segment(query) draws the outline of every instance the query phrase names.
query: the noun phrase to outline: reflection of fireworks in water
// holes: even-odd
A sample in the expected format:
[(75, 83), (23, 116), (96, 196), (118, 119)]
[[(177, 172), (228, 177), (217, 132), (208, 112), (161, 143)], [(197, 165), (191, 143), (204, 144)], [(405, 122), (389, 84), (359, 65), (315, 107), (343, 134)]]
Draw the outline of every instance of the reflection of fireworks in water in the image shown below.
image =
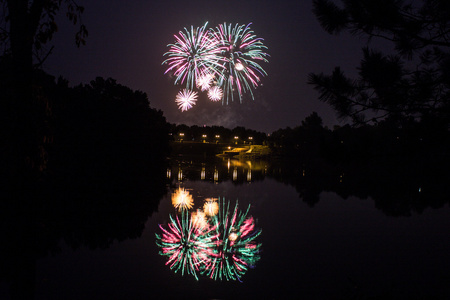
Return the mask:
[(230, 210), (230, 203), (214, 199), (207, 199), (204, 206), (205, 212), (198, 210), (190, 215), (186, 209), (181, 214), (181, 218), (170, 216), (170, 222), (166, 230), (161, 224), (162, 235), (156, 234), (157, 244), (162, 249), (159, 254), (168, 257), (167, 265), (176, 272), (180, 270), (182, 274), (191, 274), (198, 280), (198, 274), (203, 274), (213, 279), (239, 280), (259, 259), (259, 252), (261, 245), (254, 241), (261, 234), (261, 230), (255, 228), (255, 222), (252, 216), (247, 216), (250, 207), (244, 212), (238, 210), (238, 204), (235, 205), (234, 210)]
[(194, 226), (201, 229), (201, 228), (205, 228), (209, 225), (208, 224), (205, 213), (203, 211), (199, 210), (195, 211), (197, 212), (192, 212), (191, 215), (191, 220)]
[(262, 244), (257, 244), (254, 240), (261, 234), (261, 230), (255, 230), (255, 223), (253, 217), (247, 217), (248, 212), (250, 205), (245, 213), (238, 210), (238, 204), (236, 203), (233, 213), (229, 210), (229, 201), (226, 205), (222, 202), (222, 208), (216, 216), (212, 220), (219, 238), (217, 241), (217, 246), (214, 252), (214, 257), (207, 263), (204, 273), (214, 280), (220, 279), (233, 280), (241, 280), (241, 277), (246, 273), (249, 268), (254, 267), (255, 263), (259, 260), (259, 250)]
[(188, 191), (181, 187), (179, 187), (172, 195), (172, 203), (175, 208), (179, 210), (188, 209), (192, 208), (192, 207), (194, 203), (193, 197), (190, 195)]
[(217, 199), (213, 198), (210, 198), (206, 199), (204, 204), (203, 209), (206, 215), (212, 217), (210, 216), (214, 216), (218, 213), (219, 209), (219, 206), (217, 202)]
[(212, 228), (206, 227), (201, 228), (194, 226), (194, 222), (189, 219), (189, 213), (186, 211), (182, 213), (181, 220), (177, 215), (174, 219), (171, 215), (167, 230), (159, 225), (163, 235), (156, 234), (157, 244), (161, 249), (160, 254), (169, 258), (165, 265), (170, 265), (170, 268), (177, 272), (181, 270), (182, 275), (187, 274), (192, 274), (198, 281), (198, 273), (202, 271), (204, 265), (208, 263), (212, 254), (212, 249), (217, 238), (217, 235)]
[(178, 106), (181, 111), (186, 111), (191, 108), (196, 103), (197, 99), (197, 92), (185, 89), (181, 90), (176, 97), (176, 102)]

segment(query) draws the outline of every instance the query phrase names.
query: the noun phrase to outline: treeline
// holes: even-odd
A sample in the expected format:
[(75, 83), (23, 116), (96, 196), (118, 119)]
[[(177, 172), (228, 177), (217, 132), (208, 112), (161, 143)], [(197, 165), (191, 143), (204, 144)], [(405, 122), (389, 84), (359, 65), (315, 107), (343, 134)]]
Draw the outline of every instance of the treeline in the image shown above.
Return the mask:
[(198, 126), (196, 125), (190, 126), (183, 124), (177, 125), (171, 123), (170, 134), (172, 141), (189, 141), (214, 143), (243, 144), (265, 144), (267, 141), (267, 137), (266, 133), (256, 131), (239, 126), (232, 129), (229, 129), (222, 126)]
[[(25, 232), (38, 232), (42, 239), (37, 256), (45, 255), (46, 251), (55, 248), (61, 238), (70, 246), (108, 247), (113, 241), (139, 236), (143, 231), (145, 222), (158, 207), (160, 199), (166, 192), (166, 158), (169, 154), (169, 126), (161, 111), (151, 108), (146, 94), (121, 85), (112, 79), (97, 78), (89, 83), (72, 87), (62, 78), (57, 79), (42, 72), (36, 72), (33, 83), (35, 88), (34, 101), (44, 106), (45, 113), (36, 124), (35, 139), (40, 138), (41, 164), (32, 168), (32, 172), (18, 172), (16, 163), (23, 157), (14, 153), (7, 147), (2, 147), (2, 187), (0, 191), (0, 218), (6, 231), (0, 230), (0, 236), (9, 241), (0, 250), (7, 256), (23, 250), (26, 256), (37, 249), (24, 249), (22, 240), (16, 240), (16, 236), (28, 241)], [(3, 137), (7, 141), (18, 141), (17, 133), (9, 122), (11, 118), (2, 119), (2, 130), (8, 129), (8, 136)], [(17, 106), (8, 110), (8, 85), (1, 85), (3, 114), (12, 115)], [(0, 259), (0, 266), (4, 266), (6, 270), (12, 270), (13, 266)]]
[(279, 129), (270, 136), (268, 142), (274, 152), (280, 156), (292, 159), (304, 160), (314, 158), (319, 158), (334, 162), (349, 162), (357, 160), (392, 158), (396, 157), (426, 159), (441, 159), (446, 158), (450, 152), (450, 135), (448, 129), (441, 124), (432, 120), (423, 120), (419, 122), (411, 120), (400, 123), (388, 119), (375, 125), (366, 125), (355, 127), (349, 125), (341, 126), (335, 126), (332, 130), (323, 126), (321, 118), (314, 112), (303, 121), (299, 127)]

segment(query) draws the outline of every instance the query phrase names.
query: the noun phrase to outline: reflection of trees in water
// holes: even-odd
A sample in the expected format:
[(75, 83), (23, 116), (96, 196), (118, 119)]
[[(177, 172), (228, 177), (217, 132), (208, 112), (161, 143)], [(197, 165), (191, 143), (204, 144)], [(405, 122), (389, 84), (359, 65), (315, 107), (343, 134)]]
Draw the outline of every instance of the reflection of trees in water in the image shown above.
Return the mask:
[(173, 202), (174, 206), (178, 212), (175, 216), (169, 215), (170, 221), (167, 225), (160, 225), (161, 234), (156, 234), (156, 243), (161, 249), (160, 254), (168, 258), (166, 264), (176, 272), (181, 271), (181, 275), (188, 274), (192, 275), (198, 280), (200, 274), (215, 280), (240, 280), (249, 268), (254, 267), (259, 258), (260, 244), (255, 241), (262, 231), (255, 228), (255, 221), (253, 217), (248, 215), (250, 206), (244, 211), (240, 211), (237, 201), (234, 208), (230, 208), (230, 200), (207, 198), (203, 206), (206, 210), (198, 209), (190, 213), (188, 207), (182, 207), (181, 212)]
[(0, 281), (7, 281), (10, 285), (12, 299), (33, 299), (36, 259), (60, 252), (61, 241), (74, 249), (84, 246), (93, 249), (98, 248), (102, 249), (107, 248), (115, 242), (138, 237), (142, 234), (147, 220), (157, 208), (160, 200), (166, 191), (164, 175), (157, 177), (124, 176), (124, 174), (108, 173), (95, 173), (96, 176), (79, 177), (75, 172), (69, 180), (54, 177), (48, 182), (33, 186), (24, 185), (17, 190), (3, 191), (0, 213), (1, 224), (0, 229)]
[(295, 187), (301, 199), (313, 207), (320, 199), (320, 193), (324, 191), (329, 192), (334, 192), (345, 199), (352, 196), (363, 199), (370, 198), (374, 200), (375, 206), (389, 216), (408, 216), (413, 212), (422, 213), (427, 207), (436, 208), (441, 207), (450, 200), (450, 190), (448, 184), (450, 178), (446, 171), (448, 168), (443, 161), (438, 164), (423, 164), (419, 162), (398, 158), (390, 160), (386, 159), (369, 161), (361, 161), (343, 164), (329, 164), (322, 160), (314, 160), (294, 165), (290, 162), (273, 164), (268, 172), (268, 176), (272, 177), (279, 181), (289, 184)]
[(166, 191), (164, 174), (168, 144), (166, 123), (161, 112), (151, 109), (144, 93), (134, 91), (118, 84), (112, 79), (105, 80), (98, 78), (89, 85), (69, 88), (65, 82), (51, 83), (54, 128), (53, 143), (48, 148), (49, 159), (47, 168), (38, 181), (24, 176), (1, 182), (4, 186), (0, 190), (0, 218), (1, 222), (0, 231), (0, 279), (10, 283), (12, 298), (20, 299), (33, 298), (36, 260), (49, 254), (59, 252), (61, 240), (74, 249), (83, 246), (91, 248), (107, 248), (115, 241), (138, 237), (143, 233), (145, 222), (157, 208), (160, 200)]

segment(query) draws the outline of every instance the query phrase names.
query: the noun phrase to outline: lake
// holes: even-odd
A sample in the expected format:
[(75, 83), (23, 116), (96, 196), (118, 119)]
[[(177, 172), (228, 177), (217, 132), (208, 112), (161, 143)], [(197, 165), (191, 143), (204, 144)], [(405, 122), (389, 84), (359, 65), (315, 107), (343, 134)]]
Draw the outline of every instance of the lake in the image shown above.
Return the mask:
[[(422, 180), (399, 179), (393, 186), (383, 184), (393, 179), (388, 175), (365, 190), (360, 177), (350, 172), (320, 170), (306, 166), (295, 167), (260, 161), (242, 161), (225, 158), (181, 158), (172, 160), (166, 172), (168, 189), (151, 216), (142, 218), (142, 232), (134, 236), (124, 234), (110, 240), (109, 244), (92, 247), (81, 244), (68, 246), (63, 238), (58, 241), (54, 251), (37, 259), (33, 268), (34, 274), (33, 292), (36, 299), (288, 299), (298, 296), (303, 299), (355, 299), (378, 298), (415, 299), (450, 298), (450, 211), (447, 198), (430, 204), (426, 192), (433, 186)], [(174, 256), (168, 266), (169, 255), (161, 255), (163, 228), (169, 233), (185, 231), (182, 218), (205, 207), (205, 201), (217, 203), (220, 211), (216, 216), (204, 217), (217, 228), (205, 230), (197, 236), (217, 235), (203, 241), (216, 250), (210, 253), (208, 266), (203, 262), (183, 264), (183, 251), (196, 251), (185, 247)], [(227, 268), (214, 263), (219, 257), (217, 248), (222, 248), (229, 237), (229, 257), (221, 257), (231, 263)], [(175, 208), (173, 201), (181, 193), (187, 198), (189, 209)], [(8, 284), (2, 280), (0, 296), (8, 297)], [(86, 225), (94, 237), (99, 225)], [(66, 239), (76, 239), (77, 229), (73, 231)], [(242, 222), (231, 220), (236, 208), (236, 219), (242, 218)], [(198, 267), (195, 276), (188, 273)], [(121, 231), (121, 225), (112, 230)], [(241, 263), (237, 268), (232, 261)], [(174, 261), (179, 264), (169, 268)], [(394, 195), (393, 200), (385, 194)], [(170, 230), (169, 223), (175, 224)], [(245, 225), (249, 232), (242, 230)], [(410, 180), (412, 185), (404, 184)]]

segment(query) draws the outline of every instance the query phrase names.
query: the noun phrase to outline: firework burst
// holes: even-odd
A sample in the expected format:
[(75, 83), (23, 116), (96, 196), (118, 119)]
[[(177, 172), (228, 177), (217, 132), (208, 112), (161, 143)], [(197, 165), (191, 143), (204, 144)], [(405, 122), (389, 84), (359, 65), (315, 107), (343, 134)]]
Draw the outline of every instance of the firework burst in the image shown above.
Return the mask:
[(210, 100), (215, 102), (221, 100), (223, 96), (223, 93), (221, 88), (217, 86), (212, 86), (208, 91), (208, 97)]
[(214, 227), (219, 238), (216, 242), (216, 247), (212, 259), (207, 262), (203, 273), (215, 280), (220, 279), (233, 280), (237, 280), (241, 281), (241, 277), (251, 268), (256, 264), (260, 257), (259, 252), (261, 245), (256, 243), (255, 239), (261, 234), (261, 230), (256, 230), (253, 217), (247, 217), (248, 212), (250, 207), (244, 212), (238, 210), (238, 204), (236, 203), (234, 210), (230, 211), (230, 203), (225, 204), (223, 200), (222, 208), (219, 212), (213, 219)]
[(206, 215), (211, 217), (216, 215), (217, 214), (219, 210), (219, 206), (217, 202), (217, 199), (213, 198), (208, 198), (207, 200), (206, 198), (203, 208), (204, 212)]
[(210, 198), (204, 204), (204, 211), (199, 209), (191, 214), (185, 209), (175, 216), (169, 215), (170, 221), (166, 228), (159, 224), (162, 234), (156, 234), (156, 243), (161, 249), (160, 254), (167, 257), (167, 265), (176, 272), (181, 271), (182, 275), (189, 274), (194, 276), (198, 280), (200, 275), (204, 275), (216, 280), (241, 280), (242, 276), (251, 268), (255, 266), (260, 257), (259, 253), (261, 245), (254, 240), (261, 234), (261, 230), (255, 228), (255, 220), (248, 213), (250, 206), (243, 212), (238, 209), (238, 204), (231, 210), (229, 201)]
[[(263, 43), (263, 39), (257, 37), (250, 28), (251, 23), (247, 25), (231, 24), (222, 24), (213, 29), (206, 29), (206, 22), (203, 26), (195, 28), (191, 25), (190, 30), (186, 28), (175, 36), (175, 43), (168, 45), (169, 51), (164, 54), (168, 58), (162, 63), (169, 65), (165, 73), (172, 73), (175, 77), (175, 84), (185, 84), (185, 91), (191, 90), (195, 87), (202, 91), (208, 90), (208, 97), (213, 101), (222, 100), (223, 103), (233, 101), (236, 93), (241, 102), (244, 94), (248, 92), (254, 100), (253, 89), (258, 87), (261, 76), (266, 76), (267, 74), (259, 63), (268, 61), (266, 57), (270, 56), (265, 52), (267, 48)], [(194, 105), (186, 101), (186, 94), (177, 98), (177, 103), (182, 111), (189, 109)]]
[(268, 48), (263, 44), (263, 39), (257, 37), (250, 28), (251, 23), (247, 25), (234, 25), (225, 23), (218, 26), (213, 33), (216, 40), (220, 41), (221, 47), (220, 46), (224, 72), (225, 76), (218, 77), (218, 84), (223, 87), (224, 93), (224, 101), (228, 102), (229, 98), (233, 101), (235, 90), (241, 102), (244, 93), (249, 92), (253, 99), (253, 94), (252, 90), (258, 86), (260, 80), (260, 76), (268, 75), (261, 66), (259, 62), (267, 62), (268, 54), (264, 51)]
[(221, 58), (217, 55), (220, 53), (219, 42), (211, 36), (210, 30), (206, 28), (207, 22), (203, 26), (195, 28), (191, 26), (190, 30), (186, 28), (177, 35), (174, 36), (176, 41), (174, 44), (169, 44), (169, 50), (164, 55), (169, 57), (162, 63), (169, 65), (165, 73), (173, 72), (173, 75), (176, 77), (175, 84), (180, 83), (182, 84), (186, 82), (186, 89), (192, 89), (197, 79), (206, 71), (210, 72), (222, 67), (218, 62)]
[(192, 195), (190, 195), (188, 191), (181, 187), (179, 187), (172, 195), (172, 204), (176, 209), (181, 210), (187, 210), (193, 207), (194, 201)]
[(179, 92), (175, 100), (178, 106), (181, 111), (186, 111), (191, 108), (195, 105), (198, 96), (197, 92), (185, 89), (183, 89), (183, 90)]
[(181, 275), (189, 274), (194, 276), (198, 281), (198, 275), (203, 269), (205, 265), (209, 263), (213, 254), (211, 250), (214, 246), (217, 235), (214, 231), (214, 228), (210, 228), (204, 227), (201, 229), (192, 222), (187, 211), (184, 211), (180, 219), (178, 216), (173, 217), (170, 215), (170, 221), (167, 229), (160, 225), (162, 231), (162, 235), (156, 234), (157, 244), (161, 249), (160, 254), (169, 258), (165, 264), (170, 266), (175, 272), (181, 271)]

